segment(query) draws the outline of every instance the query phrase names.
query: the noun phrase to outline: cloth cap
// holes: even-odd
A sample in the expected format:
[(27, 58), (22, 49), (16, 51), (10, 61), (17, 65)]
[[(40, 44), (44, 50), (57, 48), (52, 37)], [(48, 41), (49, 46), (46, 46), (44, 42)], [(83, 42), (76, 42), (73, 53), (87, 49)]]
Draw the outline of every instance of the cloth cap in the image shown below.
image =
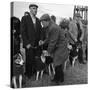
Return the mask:
[(34, 6), (34, 7), (38, 8), (38, 5), (34, 4), (30, 4), (29, 7), (29, 8)]
[(49, 21), (50, 20), (50, 16), (47, 14), (45, 14), (41, 16), (40, 21)]
[(81, 13), (77, 13), (73, 16), (77, 17), (81, 17), (81, 18), (83, 17), (79, 14)]

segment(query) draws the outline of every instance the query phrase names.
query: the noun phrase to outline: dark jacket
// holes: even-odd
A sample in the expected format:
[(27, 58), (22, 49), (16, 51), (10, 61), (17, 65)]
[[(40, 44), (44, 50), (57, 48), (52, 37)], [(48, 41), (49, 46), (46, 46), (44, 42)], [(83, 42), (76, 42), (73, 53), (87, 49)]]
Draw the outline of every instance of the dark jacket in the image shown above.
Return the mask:
[(37, 46), (38, 44), (39, 39), (40, 40), (41, 26), (40, 22), (38, 18), (36, 18), (36, 28), (35, 28), (32, 20), (30, 15), (26, 15), (28, 16), (23, 16), (21, 20), (21, 31), (23, 42), (23, 46), (26, 47), (26, 45), (31, 44), (33, 46)]
[(14, 55), (20, 52), (20, 22), (19, 18), (15, 17), (11, 17), (11, 46), (13, 54)]

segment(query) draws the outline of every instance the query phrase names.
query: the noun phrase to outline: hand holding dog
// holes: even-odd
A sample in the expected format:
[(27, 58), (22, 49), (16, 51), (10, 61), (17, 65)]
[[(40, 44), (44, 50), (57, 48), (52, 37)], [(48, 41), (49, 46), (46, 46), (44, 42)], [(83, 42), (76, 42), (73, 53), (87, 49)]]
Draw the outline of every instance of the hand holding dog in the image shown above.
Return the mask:
[(39, 45), (43, 45), (44, 43), (44, 41), (40, 40), (39, 43)]
[(28, 44), (26, 47), (28, 50), (31, 46), (31, 44)]
[(72, 46), (68, 44), (67, 48), (68, 46), (68, 49), (72, 49)]

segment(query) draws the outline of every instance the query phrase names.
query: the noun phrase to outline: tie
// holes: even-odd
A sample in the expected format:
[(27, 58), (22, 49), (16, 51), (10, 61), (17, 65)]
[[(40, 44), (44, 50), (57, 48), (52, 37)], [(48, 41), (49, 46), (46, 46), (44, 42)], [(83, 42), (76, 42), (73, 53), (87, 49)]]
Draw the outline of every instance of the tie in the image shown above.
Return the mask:
[(34, 23), (34, 28), (36, 33), (36, 23)]

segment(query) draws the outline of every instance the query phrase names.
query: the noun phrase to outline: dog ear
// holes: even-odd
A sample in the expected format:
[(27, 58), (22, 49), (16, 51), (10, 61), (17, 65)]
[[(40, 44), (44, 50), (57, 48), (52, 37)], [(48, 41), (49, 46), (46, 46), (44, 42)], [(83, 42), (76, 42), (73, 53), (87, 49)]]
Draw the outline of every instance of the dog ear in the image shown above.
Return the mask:
[(20, 63), (20, 59), (15, 59), (15, 63), (18, 64)]
[(15, 54), (13, 57), (14, 61), (18, 56), (18, 54)]

